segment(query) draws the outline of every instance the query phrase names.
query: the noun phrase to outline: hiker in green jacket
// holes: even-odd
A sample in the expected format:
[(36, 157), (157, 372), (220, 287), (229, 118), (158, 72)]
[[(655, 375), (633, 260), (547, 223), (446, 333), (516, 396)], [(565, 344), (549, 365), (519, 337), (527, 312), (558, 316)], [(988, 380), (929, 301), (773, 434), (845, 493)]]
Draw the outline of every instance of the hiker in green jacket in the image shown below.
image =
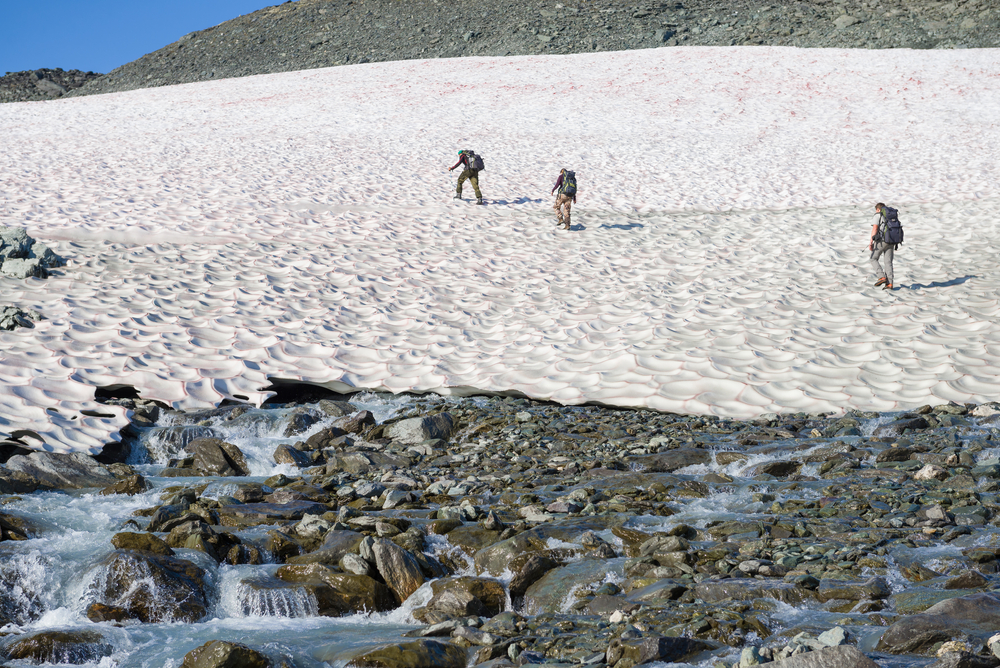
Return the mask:
[(463, 184), (467, 179), (471, 183), (476, 196), (478, 205), (483, 205), (483, 200), (478, 181), (478, 174), (483, 169), (482, 164), (482, 158), (476, 155), (474, 151), (468, 150), (460, 150), (458, 153), (459, 157), (458, 162), (448, 169), (451, 171), (461, 165), (465, 166), (459, 177), (456, 192), (454, 199), (462, 199), (462, 194)]

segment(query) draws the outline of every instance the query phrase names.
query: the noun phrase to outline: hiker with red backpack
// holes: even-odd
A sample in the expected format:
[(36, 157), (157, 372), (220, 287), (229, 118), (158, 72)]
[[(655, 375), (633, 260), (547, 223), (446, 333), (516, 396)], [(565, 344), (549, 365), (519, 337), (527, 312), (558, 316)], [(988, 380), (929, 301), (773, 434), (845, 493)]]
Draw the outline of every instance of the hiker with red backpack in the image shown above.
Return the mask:
[(550, 194), (558, 191), (554, 206), (557, 216), (557, 225), (563, 225), (563, 229), (569, 230), (571, 227), (570, 219), (571, 215), (571, 203), (576, 203), (576, 195), (577, 187), (576, 183), (575, 172), (563, 168)]
[[(871, 252), (870, 262), (874, 271), (879, 277), (875, 283), (875, 287), (881, 286), (885, 290), (894, 290), (893, 259), (895, 250), (903, 243), (903, 231), (898, 216), (898, 211), (880, 202), (874, 206), (880, 218), (873, 225), (870, 242), (867, 249)], [(884, 271), (878, 259), (884, 255), (885, 259), (885, 269)]]
[(472, 150), (465, 149), (458, 152), (459, 158), (457, 163), (447, 170), (452, 171), (460, 165), (464, 165), (464, 169), (460, 174), (454, 199), (462, 199), (462, 194), (463, 184), (467, 179), (471, 183), (476, 196), (478, 205), (484, 204), (478, 181), (478, 174), (485, 169), (483, 159)]

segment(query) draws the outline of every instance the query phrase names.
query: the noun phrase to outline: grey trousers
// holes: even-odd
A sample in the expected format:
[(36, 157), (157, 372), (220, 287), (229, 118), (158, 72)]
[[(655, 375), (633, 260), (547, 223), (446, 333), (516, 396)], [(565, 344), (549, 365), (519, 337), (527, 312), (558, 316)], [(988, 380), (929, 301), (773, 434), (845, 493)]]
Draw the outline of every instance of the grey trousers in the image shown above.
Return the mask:
[[(894, 251), (893, 245), (883, 242), (881, 242), (875, 246), (870, 261), (872, 268), (878, 278), (885, 277), (890, 284), (894, 283), (893, 261)], [(884, 255), (885, 259), (885, 269), (884, 272), (878, 258)]]

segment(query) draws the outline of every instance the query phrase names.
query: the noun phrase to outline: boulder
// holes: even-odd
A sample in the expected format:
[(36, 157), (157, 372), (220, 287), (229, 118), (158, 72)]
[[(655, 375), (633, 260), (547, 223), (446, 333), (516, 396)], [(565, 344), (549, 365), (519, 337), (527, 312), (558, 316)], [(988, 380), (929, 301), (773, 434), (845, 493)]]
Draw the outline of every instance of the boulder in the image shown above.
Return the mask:
[(149, 552), (161, 555), (172, 556), (174, 552), (167, 543), (155, 535), (150, 533), (143, 533), (124, 532), (116, 534), (110, 541), (115, 549), (122, 550), (129, 550)]
[(106, 467), (84, 453), (63, 454), (46, 452), (34, 452), (30, 455), (10, 457), (5, 466), (9, 471), (23, 473), (36, 479), (44, 486), (56, 489), (75, 489), (97, 487), (105, 487), (116, 482), (115, 477)]
[(37, 490), (40, 484), (39, 480), (28, 474), (18, 471), (12, 471), (0, 466), (0, 494), (28, 494)]
[(878, 668), (878, 665), (855, 647), (848, 645), (843, 645), (800, 654), (767, 665), (772, 668)]
[(187, 447), (187, 451), (194, 456), (194, 468), (208, 475), (221, 476), (247, 476), (250, 472), (242, 451), (236, 446), (217, 438), (199, 438), (192, 441)]
[(290, 464), (300, 468), (304, 468), (312, 465), (312, 461), (310, 457), (303, 452), (294, 448), (287, 444), (281, 444), (273, 451), (273, 458), (276, 464)]
[(709, 450), (693, 448), (683, 448), (659, 453), (627, 457), (626, 462), (644, 472), (649, 473), (663, 472), (668, 473), (690, 466), (711, 464), (712, 456)]
[(425, 582), (418, 558), (386, 538), (379, 538), (374, 541), (372, 548), (377, 570), (396, 597), (399, 604), (404, 601)]
[(796, 474), (801, 470), (802, 463), (794, 461), (770, 461), (752, 467), (744, 474), (751, 477), (759, 475), (769, 475), (778, 478)]
[(232, 548), (241, 544), (240, 539), (233, 534), (215, 530), (200, 518), (185, 521), (172, 527), (165, 541), (170, 547), (192, 549), (203, 552), (217, 562), (222, 562), (227, 556)]
[(464, 576), (435, 580), (431, 585), (433, 595), (423, 610), (440, 617), (437, 621), (472, 616), (493, 617), (506, 609), (506, 593), (502, 584), (495, 579)]
[(319, 548), (313, 552), (287, 559), (287, 563), (296, 564), (318, 563), (328, 565), (337, 565), (347, 554), (356, 554), (364, 535), (355, 531), (334, 529), (329, 531), (325, 534), (323, 542)]
[(791, 605), (799, 605), (806, 601), (814, 600), (814, 594), (809, 589), (790, 583), (751, 579), (731, 578), (722, 580), (706, 580), (694, 586), (695, 596), (709, 603), (716, 603), (730, 599), (737, 601), (750, 601), (756, 599), (775, 599)]
[(213, 640), (191, 651), (184, 656), (181, 668), (271, 668), (272, 662), (264, 655), (243, 644), (219, 640)]
[(336, 421), (334, 426), (340, 429), (346, 434), (362, 434), (376, 425), (376, 421), (372, 413), (366, 410), (362, 410), (349, 417)]
[[(922, 613), (902, 618), (888, 627), (879, 640), (876, 650), (894, 654), (926, 651), (933, 643), (966, 635), (984, 639), (990, 637), (1000, 626), (1000, 597), (991, 593), (976, 593), (967, 596), (948, 599), (935, 604)], [(917, 648), (913, 644), (926, 636), (929, 643), (921, 643)]]
[(680, 662), (700, 652), (713, 649), (715, 647), (701, 640), (677, 637), (654, 637), (627, 640), (616, 639), (611, 642), (606, 654), (608, 665), (627, 665), (634, 666), (657, 662)]
[(443, 412), (429, 417), (421, 417), (402, 420), (386, 427), (383, 431), (383, 436), (401, 444), (418, 444), (425, 441), (438, 439), (446, 440), (450, 437), (455, 426), (455, 422), (450, 413)]
[(465, 668), (467, 663), (467, 655), (465, 650), (453, 644), (427, 639), (420, 639), (414, 641), (391, 644), (361, 651), (346, 663), (347, 668)]
[(6, 647), (7, 657), (14, 660), (24, 660), (36, 664), (72, 664), (99, 663), (103, 657), (111, 656), (115, 647), (98, 632), (89, 630), (55, 631), (49, 630), (20, 637)]
[(876, 600), (888, 598), (892, 593), (890, 588), (884, 579), (880, 577), (876, 577), (863, 582), (856, 582), (825, 578), (820, 581), (818, 596), (821, 600), (832, 600), (837, 599), (857, 601), (864, 600)]
[(556, 560), (563, 560), (583, 554), (586, 550), (582, 545), (561, 545), (555, 548), (551, 547), (552, 542), (567, 543), (575, 543), (580, 540), (582, 535), (590, 531), (597, 532), (620, 525), (623, 519), (615, 517), (589, 517), (587, 518), (573, 518), (544, 524), (520, 533), (506, 540), (498, 542), (477, 552), (474, 557), (475, 566), (478, 574), (488, 573), (495, 577), (500, 577), (505, 571), (518, 572), (533, 554), (544, 555)]
[(568, 596), (575, 590), (585, 589), (603, 581), (611, 574), (616, 574), (620, 577), (624, 577), (624, 567), (625, 559), (584, 559), (551, 570), (527, 588), (524, 597), (524, 610), (531, 615), (547, 612), (556, 613), (563, 612), (563, 607)]
[(38, 278), (44, 278), (48, 277), (48, 272), (42, 265), (40, 260), (36, 258), (34, 259), (6, 259), (0, 266), (0, 274), (8, 277), (17, 279)]
[(559, 567), (561, 563), (546, 555), (535, 554), (531, 555), (510, 581), (509, 589), (511, 597), (519, 599), (523, 597), (528, 588), (552, 569)]
[(902, 435), (906, 429), (915, 430), (925, 429), (930, 425), (924, 417), (912, 417), (897, 420), (877, 427), (874, 433), (875, 437), (894, 437)]
[(97, 603), (123, 609), (129, 618), (149, 623), (162, 622), (196, 622), (207, 613), (210, 604), (204, 570), (189, 561), (175, 557), (135, 551), (115, 551), (101, 563), (102, 574), (95, 579), (90, 594), (98, 599)]
[(276, 573), (277, 579), (306, 588), (316, 600), (319, 614), (325, 616), (341, 616), (355, 614), (361, 612), (384, 612), (396, 608), (396, 600), (391, 590), (385, 585), (366, 575), (339, 573), (328, 567), (318, 564), (288, 565), (280, 567)]
[(23, 228), (6, 227), (0, 226), (0, 264), (11, 258), (27, 258), (34, 240), (29, 237)]
[(142, 475), (137, 474), (126, 477), (100, 491), (100, 495), (114, 495), (118, 494), (125, 495), (134, 495), (142, 493), (149, 490), (150, 486)]
[(326, 475), (334, 475), (343, 472), (359, 475), (366, 474), (376, 470), (408, 469), (412, 463), (409, 458), (376, 452), (351, 451), (340, 454), (331, 454), (328, 450), (327, 455), (327, 464), (325, 470)]
[(15, 307), (7, 306), (0, 308), (0, 330), (11, 331), (19, 327), (24, 327), (30, 329), (34, 328), (34, 322), (42, 319), (41, 314), (33, 310), (25, 310)]

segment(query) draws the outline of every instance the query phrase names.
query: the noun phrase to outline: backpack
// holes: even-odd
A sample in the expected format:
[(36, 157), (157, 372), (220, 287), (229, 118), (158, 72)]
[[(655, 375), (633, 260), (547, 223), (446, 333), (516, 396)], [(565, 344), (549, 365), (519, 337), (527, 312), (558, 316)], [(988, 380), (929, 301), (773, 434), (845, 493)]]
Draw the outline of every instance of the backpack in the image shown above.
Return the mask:
[(467, 150), (467, 166), (469, 169), (481, 171), (485, 169), (483, 158), (471, 150)]
[(887, 243), (897, 247), (903, 243), (904, 237), (903, 229), (898, 217), (898, 211), (890, 207), (886, 207), (885, 214), (879, 228), (878, 237), (878, 241)]
[(575, 176), (575, 172), (567, 170), (563, 175), (563, 182), (560, 188), (560, 194), (571, 197), (576, 195), (577, 187)]

